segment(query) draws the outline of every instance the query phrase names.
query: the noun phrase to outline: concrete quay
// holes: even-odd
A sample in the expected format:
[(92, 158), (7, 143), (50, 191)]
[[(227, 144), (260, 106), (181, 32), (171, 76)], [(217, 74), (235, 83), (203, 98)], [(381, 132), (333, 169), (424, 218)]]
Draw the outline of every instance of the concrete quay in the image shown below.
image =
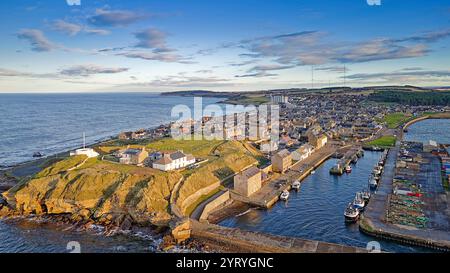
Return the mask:
[(330, 173), (337, 175), (341, 175), (345, 172), (345, 167), (349, 165), (363, 155), (363, 151), (362, 147), (353, 147), (345, 153), (336, 166), (333, 167), (330, 171)]
[[(243, 197), (237, 194), (231, 193), (233, 199), (255, 206), (265, 208), (269, 208), (275, 204), (279, 199), (280, 194), (285, 190), (290, 190), (292, 182), (296, 180), (302, 181), (304, 179), (315, 169), (335, 154), (338, 148), (332, 145), (326, 145), (326, 146), (317, 151), (305, 160), (297, 162), (285, 173), (278, 178), (267, 182), (259, 191), (248, 197)], [(280, 187), (275, 186), (280, 183), (282, 183)]]
[(450, 236), (448, 219), (450, 219), (450, 211), (448, 206), (450, 199), (450, 195), (439, 189), (439, 186), (442, 187), (440, 179), (436, 179), (438, 174), (440, 178), (440, 169), (432, 170), (421, 170), (424, 176), (424, 188), (429, 190), (426, 195), (425, 201), (427, 204), (427, 215), (431, 221), (430, 225), (423, 229), (389, 223), (387, 220), (387, 211), (389, 207), (389, 199), (393, 189), (393, 180), (395, 173), (395, 168), (397, 157), (400, 147), (400, 142), (397, 142), (396, 146), (389, 151), (383, 174), (376, 193), (372, 196), (370, 201), (359, 224), (360, 230), (365, 233), (379, 238), (396, 241), (401, 243), (431, 248), (442, 251), (450, 251)]
[(204, 224), (191, 219), (191, 238), (203, 242), (209, 242), (212, 244), (221, 246), (232, 252), (253, 253), (368, 253), (366, 249), (330, 243), (304, 239), (289, 237), (272, 235), (258, 232), (247, 231), (235, 228), (228, 228), (210, 224)]

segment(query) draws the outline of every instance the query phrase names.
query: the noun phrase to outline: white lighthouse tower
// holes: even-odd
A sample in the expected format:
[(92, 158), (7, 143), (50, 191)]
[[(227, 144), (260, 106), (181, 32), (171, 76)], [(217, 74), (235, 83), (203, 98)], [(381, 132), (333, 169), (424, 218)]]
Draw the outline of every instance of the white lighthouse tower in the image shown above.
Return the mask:
[(83, 133), (83, 147), (82, 149), (78, 149), (73, 152), (70, 152), (70, 156), (85, 155), (89, 158), (91, 158), (99, 156), (99, 152), (98, 154), (94, 149), (90, 148), (86, 148), (86, 139), (84, 131)]

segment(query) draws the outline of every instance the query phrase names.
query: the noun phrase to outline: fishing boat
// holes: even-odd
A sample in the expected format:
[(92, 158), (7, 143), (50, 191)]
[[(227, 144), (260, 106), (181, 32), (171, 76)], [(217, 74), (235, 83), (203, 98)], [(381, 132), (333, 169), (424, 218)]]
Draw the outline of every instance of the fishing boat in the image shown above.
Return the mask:
[(342, 175), (344, 170), (341, 165), (342, 164), (337, 163), (339, 164), (334, 165), (330, 170), (330, 174), (335, 175)]
[(365, 202), (366, 203), (362, 197), (361, 193), (357, 193), (354, 200), (353, 199), (353, 203), (352, 203), (354, 208), (359, 210), (363, 210), (365, 206)]
[(378, 184), (376, 177), (372, 176), (369, 179), (369, 187), (374, 190), (375, 189), (377, 188)]
[(358, 209), (355, 209), (351, 203), (350, 202), (344, 212), (345, 221), (348, 222), (355, 222), (359, 219), (359, 215), (360, 213)]
[(352, 167), (349, 165), (347, 165), (345, 169), (346, 174), (347, 173), (351, 173), (352, 171)]
[(370, 191), (366, 190), (363, 190), (361, 193), (362, 197), (366, 202), (367, 203), (370, 199), (371, 195)]
[(357, 155), (358, 158), (360, 158), (364, 156), (364, 152), (362, 149), (358, 151), (356, 155)]
[(280, 198), (281, 200), (286, 201), (288, 200), (289, 196), (289, 191), (285, 190), (281, 193)]
[(371, 149), (374, 151), (382, 151), (383, 149), (377, 146), (375, 146)]
[(301, 185), (301, 183), (297, 180), (292, 183), (292, 188), (296, 190), (299, 190)]
[(373, 171), (373, 174), (376, 175), (380, 175), (381, 173), (381, 169), (377, 166), (376, 166)]

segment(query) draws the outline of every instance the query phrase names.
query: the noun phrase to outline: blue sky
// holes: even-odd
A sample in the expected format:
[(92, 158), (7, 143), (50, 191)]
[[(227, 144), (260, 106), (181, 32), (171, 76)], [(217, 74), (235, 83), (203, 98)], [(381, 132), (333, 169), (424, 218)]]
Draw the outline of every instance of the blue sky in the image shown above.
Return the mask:
[(81, 0), (81, 6), (69, 6), (65, 0), (16, 0), (13, 5), (10, 1), (0, 1), (0, 60), (0, 92), (160, 91), (201, 89), (216, 90), (256, 90), (277, 88), (338, 86), (345, 84), (351, 86), (406, 84), (425, 86), (448, 86), (450, 78), (449, 62), (450, 50), (450, 2), (442, 0), (421, 1), (381, 0), (381, 6), (369, 6), (366, 0), (220, 0), (210, 1), (190, 0), (140, 0), (130, 1), (108, 0)]

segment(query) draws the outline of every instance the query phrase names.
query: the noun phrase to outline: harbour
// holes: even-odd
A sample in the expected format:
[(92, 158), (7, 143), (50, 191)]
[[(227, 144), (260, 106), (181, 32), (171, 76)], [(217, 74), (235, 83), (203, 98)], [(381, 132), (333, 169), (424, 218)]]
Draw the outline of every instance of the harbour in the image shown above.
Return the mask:
[[(271, 209), (254, 209), (245, 214), (238, 217), (231, 217), (220, 222), (219, 225), (279, 235), (322, 241), (365, 248), (367, 243), (378, 239), (366, 235), (360, 232), (358, 225), (345, 223), (343, 212), (350, 201), (355, 197), (355, 193), (367, 188), (367, 178), (380, 158), (382, 152), (366, 152), (364, 157), (359, 160), (357, 164), (353, 166), (352, 174), (345, 174), (341, 176), (334, 176), (329, 173), (329, 169), (336, 163), (338, 159), (329, 159), (315, 170), (315, 174), (307, 177), (303, 182), (299, 191), (292, 191), (288, 202), (276, 202)], [(424, 248), (408, 246), (382, 240), (381, 245), (382, 251), (393, 252), (425, 252), (430, 250)]]
[[(280, 235), (305, 238), (361, 247), (374, 240), (379, 241), (383, 251), (392, 252), (418, 252), (441, 251), (446, 248), (438, 245), (431, 245), (425, 240), (410, 239), (400, 236), (388, 236), (381, 232), (371, 232), (371, 228), (365, 228), (368, 216), (361, 224), (355, 223), (345, 223), (342, 214), (349, 202), (355, 197), (355, 193), (370, 187), (368, 183), (367, 177), (374, 176), (374, 167), (379, 166), (380, 160), (384, 159), (383, 169), (377, 175), (384, 178), (372, 188), (375, 192), (368, 203), (368, 208), (363, 212), (371, 216), (376, 210), (380, 216), (385, 213), (386, 196), (392, 192), (392, 183), (394, 176), (395, 156), (398, 152), (398, 148), (394, 148), (388, 153), (368, 150), (356, 165), (352, 166), (352, 172), (335, 176), (329, 171), (338, 164), (340, 159), (328, 159), (316, 169), (314, 175), (309, 174), (303, 181), (299, 191), (292, 191), (288, 201), (275, 203), (272, 208), (265, 210), (257, 209), (249, 210), (244, 214), (223, 220), (218, 224), (229, 227), (236, 227), (248, 230), (265, 232)], [(410, 141), (428, 142), (433, 139), (441, 143), (448, 143), (449, 139), (444, 130), (439, 133), (432, 132), (430, 128), (450, 128), (450, 119), (426, 119), (412, 124), (404, 138)], [(436, 239), (445, 241), (444, 237), (448, 236), (445, 230), (440, 236), (438, 230)], [(414, 230), (408, 233), (414, 234)]]

